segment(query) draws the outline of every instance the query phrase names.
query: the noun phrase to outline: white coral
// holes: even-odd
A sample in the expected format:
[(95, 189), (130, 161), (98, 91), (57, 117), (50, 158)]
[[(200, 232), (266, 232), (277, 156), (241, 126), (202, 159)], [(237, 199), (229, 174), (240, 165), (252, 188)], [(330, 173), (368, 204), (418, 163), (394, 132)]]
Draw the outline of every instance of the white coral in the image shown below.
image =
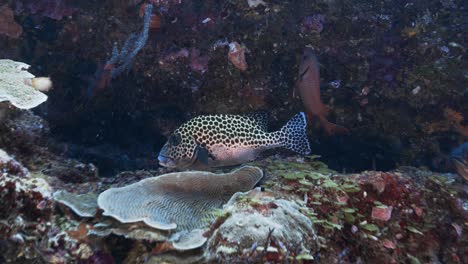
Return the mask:
[(44, 94), (25, 83), (25, 81), (34, 78), (35, 76), (26, 70), (31, 66), (24, 63), (6, 59), (0, 60), (0, 102), (5, 101), (9, 101), (14, 106), (21, 109), (28, 109), (33, 108), (46, 101), (48, 96)]

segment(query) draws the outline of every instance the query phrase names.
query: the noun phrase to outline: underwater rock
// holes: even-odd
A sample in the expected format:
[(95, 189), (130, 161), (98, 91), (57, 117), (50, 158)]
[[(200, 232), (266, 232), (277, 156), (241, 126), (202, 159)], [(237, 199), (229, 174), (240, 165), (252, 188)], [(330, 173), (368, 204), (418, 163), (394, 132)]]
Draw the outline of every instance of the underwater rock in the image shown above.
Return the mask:
[(142, 181), (120, 188), (112, 188), (100, 194), (98, 200), (99, 207), (104, 210), (104, 215), (111, 216), (124, 223), (129, 223), (142, 221), (148, 225), (157, 229), (164, 230), (176, 229), (181, 230), (191, 230), (206, 226), (206, 219), (213, 215), (215, 209), (219, 209), (236, 192), (250, 190), (264, 175), (259, 168), (246, 166), (226, 174), (216, 174), (208, 172), (192, 171), (172, 173), (142, 180)]
[(323, 24), (325, 20), (325, 16), (321, 14), (316, 14), (314, 15), (310, 15), (303, 18), (300, 28), (302, 33), (321, 33), (323, 29)]
[(22, 34), (23, 30), (21, 26), (15, 22), (13, 12), (8, 6), (6, 3), (5, 5), (1, 6), (0, 9), (0, 34), (2, 34), (12, 38), (17, 38)]
[[(323, 262), (346, 261), (359, 258), (366, 262), (387, 258), (408, 260), (407, 253), (418, 259), (443, 260), (447, 254), (457, 257), (463, 256), (463, 245), (466, 235), (462, 227), (467, 218), (463, 189), (451, 175), (444, 175), (409, 167), (395, 172), (366, 171), (362, 173), (342, 175), (324, 168), (324, 164), (309, 158), (302, 159), (294, 158), (285, 159), (278, 157), (257, 161), (268, 173), (268, 181), (262, 184), (267, 191), (260, 188), (243, 193), (235, 193), (221, 210), (211, 210), (223, 206), (224, 195), (242, 187), (247, 190), (257, 182), (263, 173), (257, 167), (245, 167), (226, 174), (218, 174), (203, 172), (182, 172), (153, 177), (165, 170), (142, 173), (142, 171), (121, 173), (118, 177), (87, 183), (94, 186), (91, 190), (102, 190), (112, 186), (121, 186), (147, 177), (151, 177), (120, 188), (109, 189), (111, 204), (128, 209), (134, 205), (142, 208), (154, 201), (155, 191), (167, 197), (176, 189), (192, 191), (184, 199), (191, 200), (206, 193), (207, 185), (212, 187), (210, 199), (217, 197), (214, 204), (203, 206), (207, 214), (194, 212), (190, 205), (182, 210), (169, 208), (175, 217), (166, 224), (180, 223), (175, 230), (159, 230), (147, 225), (141, 216), (141, 222), (122, 223), (116, 219), (98, 214), (80, 221), (78, 216), (57, 209), (56, 205), (63, 202), (72, 204), (86, 196), (58, 192), (67, 196), (63, 199), (55, 192), (56, 203), (51, 196), (52, 190), (64, 190), (60, 185), (49, 183), (41, 178), (13, 175), (8, 171), (0, 177), (0, 239), (2, 250), (0, 260), (17, 263), (25, 259), (42, 259), (48, 262), (90, 262), (95, 258), (115, 259), (116, 262), (138, 258), (149, 263), (159, 263), (173, 261), (177, 263), (238, 262), (256, 263), (319, 260)], [(72, 183), (65, 189), (81, 193), (82, 184)], [(243, 172), (253, 177), (243, 182), (233, 174)], [(216, 182), (230, 182), (226, 190)], [(368, 250), (356, 250), (352, 245), (360, 245)], [(31, 171), (33, 177), (41, 177), (38, 171)], [(123, 190), (124, 194), (117, 198), (116, 191)], [(202, 228), (189, 229), (198, 223)], [(207, 176), (201, 181), (199, 173)], [(208, 201), (206, 197), (197, 201)]]
[(0, 175), (0, 241), (1, 247), (0, 262), (5, 263), (19, 263), (22, 261), (40, 258), (39, 250), (43, 248), (37, 241), (48, 241), (48, 232), (51, 230), (51, 220), (53, 216), (54, 208), (54, 204), (51, 198), (51, 188), (45, 180), (16, 175), (4, 170)]
[[(298, 248), (308, 249), (307, 251), (315, 247), (315, 231), (311, 220), (299, 211), (300, 207), (296, 202), (287, 200), (274, 198), (273, 193), (262, 193), (258, 188), (243, 194), (239, 193), (234, 196), (224, 208), (227, 218), (219, 226), (210, 237), (207, 243), (207, 250), (205, 253), (206, 260), (217, 261), (225, 261), (229, 259), (243, 259), (243, 253), (247, 252), (251, 253), (253, 247), (266, 245), (274, 245), (275, 252), (281, 252), (286, 255), (286, 251)], [(256, 260), (262, 263), (261, 251), (255, 256), (251, 256), (251, 260), (260, 257)], [(233, 251), (220, 250), (221, 247), (233, 248)], [(279, 262), (285, 261), (285, 259), (275, 259)]]
[(4, 101), (8, 101), (17, 108), (24, 109), (28, 109), (33, 108), (46, 101), (47, 100), (47, 96), (24, 82), (27, 80), (36, 77), (27, 71), (26, 70), (31, 66), (24, 63), (11, 60), (0, 60), (0, 102)]
[(202, 55), (200, 54), (200, 50), (193, 48), (190, 51), (190, 62), (189, 67), (194, 71), (202, 74), (206, 72), (208, 69), (208, 63), (210, 59), (207, 55)]
[(8, 116), (4, 122), (0, 126), (0, 130), (2, 130), (2, 134), (0, 136), (4, 141), (1, 143), (8, 145), (9, 148), (17, 148), (21, 146), (25, 146), (29, 145), (32, 149), (32, 145), (39, 144), (44, 138), (44, 136), (48, 134), (50, 130), (47, 122), (43, 119), (30, 111), (17, 111), (16, 109), (8, 112)]
[(0, 150), (0, 171), (11, 174), (20, 176), (21, 177), (25, 177), (29, 175), (29, 171), (13, 158), (9, 156), (6, 152), (1, 149)]
[(228, 59), (235, 67), (241, 71), (246, 71), (248, 66), (245, 57), (245, 47), (240, 45), (238, 42), (231, 42), (229, 45)]
[(181, 252), (182, 253), (174, 254), (164, 254), (152, 255), (149, 260), (144, 263), (151, 264), (169, 263), (186, 264), (193, 264), (204, 263), (204, 260), (202, 255), (195, 255), (187, 253)]
[(247, 0), (247, 4), (248, 2), (249, 7), (253, 7), (254, 8), (260, 5), (266, 6), (266, 3), (264, 1), (260, 0)]
[(66, 191), (58, 191), (53, 194), (54, 200), (64, 205), (73, 210), (78, 216), (83, 217), (94, 217), (97, 211), (97, 194), (90, 193), (86, 194), (77, 195), (77, 194), (70, 193)]
[(65, 182), (78, 183), (83, 183), (95, 181), (98, 179), (98, 169), (91, 163), (85, 164), (73, 159), (65, 159), (55, 163), (51, 164), (43, 170), (43, 173), (57, 178)]
[(36, 1), (24, 0), (25, 4), (32, 14), (38, 14), (56, 20), (60, 20), (64, 17), (71, 16), (78, 9), (71, 7), (68, 0), (42, 0)]

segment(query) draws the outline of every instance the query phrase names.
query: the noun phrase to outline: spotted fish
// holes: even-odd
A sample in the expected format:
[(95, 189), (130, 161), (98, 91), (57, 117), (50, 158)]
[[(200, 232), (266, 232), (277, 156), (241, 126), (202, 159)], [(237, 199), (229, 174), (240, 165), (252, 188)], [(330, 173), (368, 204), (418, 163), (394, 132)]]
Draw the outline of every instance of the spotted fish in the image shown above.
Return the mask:
[(266, 128), (266, 115), (235, 115), (223, 114), (199, 116), (192, 119), (185, 123), (173, 132), (161, 150), (158, 157), (160, 165), (173, 168), (214, 167), (228, 166), (245, 163), (256, 159), (259, 154), (266, 150), (281, 147), (306, 155), (310, 153), (310, 148), (306, 133), (306, 119), (305, 114), (301, 112), (295, 116), (277, 132), (268, 132)]

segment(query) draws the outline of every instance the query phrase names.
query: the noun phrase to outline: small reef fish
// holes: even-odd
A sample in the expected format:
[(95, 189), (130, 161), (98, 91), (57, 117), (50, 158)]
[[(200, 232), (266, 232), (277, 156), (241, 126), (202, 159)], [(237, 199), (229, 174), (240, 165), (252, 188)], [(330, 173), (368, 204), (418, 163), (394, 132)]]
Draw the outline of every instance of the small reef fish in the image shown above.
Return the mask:
[(24, 80), (24, 83), (42, 92), (48, 92), (52, 87), (52, 82), (49, 77), (36, 77), (34, 78), (28, 78)]
[(161, 150), (158, 157), (160, 165), (173, 168), (200, 168), (228, 166), (240, 164), (254, 160), (262, 152), (266, 150), (281, 147), (306, 155), (310, 153), (310, 148), (306, 133), (307, 124), (305, 114), (301, 112), (295, 116), (277, 132), (268, 132), (266, 128), (266, 116), (258, 114), (254, 115), (235, 115), (223, 114), (199, 116), (190, 120), (175, 130)]
[(467, 182), (468, 180), (468, 142), (465, 142), (465, 143), (461, 145), (452, 151), (450, 157), (456, 169), (458, 174), (463, 177)]
[(326, 116), (330, 109), (321, 102), (320, 95), (320, 76), (318, 60), (314, 54), (313, 49), (309, 47), (305, 47), (303, 53), (301, 62), (299, 68), (299, 76), (294, 89), (293, 97), (295, 97), (299, 94), (306, 109), (307, 115), (309, 122), (315, 117), (319, 120), (324, 129), (328, 135), (339, 134), (345, 134), (349, 132), (346, 128), (332, 123), (327, 120)]

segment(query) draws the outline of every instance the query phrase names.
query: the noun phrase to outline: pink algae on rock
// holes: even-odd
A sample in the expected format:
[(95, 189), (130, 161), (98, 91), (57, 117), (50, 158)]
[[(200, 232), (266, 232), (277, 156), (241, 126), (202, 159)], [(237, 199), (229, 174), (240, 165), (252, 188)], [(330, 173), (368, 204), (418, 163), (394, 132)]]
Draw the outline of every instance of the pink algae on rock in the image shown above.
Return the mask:
[(383, 242), (382, 241), (384, 247), (388, 249), (395, 249), (396, 247), (395, 243), (387, 239), (384, 239)]
[(17, 38), (21, 35), (23, 31), (21, 26), (17, 23), (15, 22), (13, 12), (6, 4), (0, 7), (0, 35), (5, 35), (11, 38)]
[(246, 71), (248, 66), (245, 57), (245, 48), (242, 46), (237, 42), (231, 42), (229, 45), (229, 49), (228, 58), (231, 63), (238, 69), (242, 71)]
[(375, 219), (379, 220), (386, 221), (390, 220), (393, 208), (392, 206), (386, 207), (378, 207), (378, 206), (372, 208), (372, 218)]

